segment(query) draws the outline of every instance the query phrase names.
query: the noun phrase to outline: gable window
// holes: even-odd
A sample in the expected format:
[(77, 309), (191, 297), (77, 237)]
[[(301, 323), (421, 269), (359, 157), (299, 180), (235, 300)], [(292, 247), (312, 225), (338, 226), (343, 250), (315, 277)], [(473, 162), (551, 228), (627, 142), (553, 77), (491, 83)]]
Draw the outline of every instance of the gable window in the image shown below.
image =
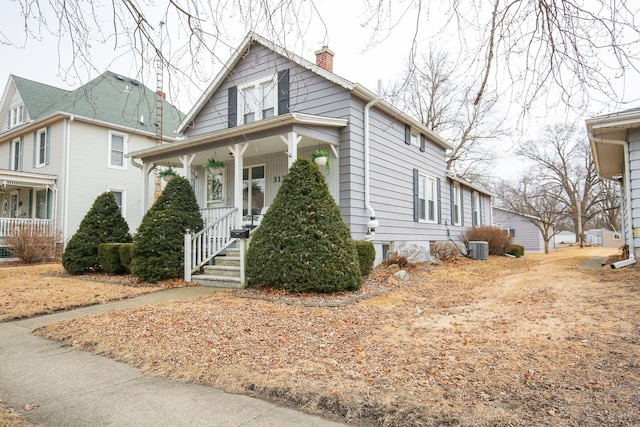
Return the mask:
[(439, 222), (439, 213), (440, 205), (439, 201), (438, 180), (414, 169), (414, 220), (421, 222), (425, 222), (434, 223)]
[(126, 169), (126, 166), (124, 160), (124, 155), (126, 151), (126, 135), (110, 132), (109, 131), (108, 164), (109, 168)]
[(49, 127), (34, 132), (33, 160), (33, 167), (37, 168), (44, 166), (49, 163)]
[(277, 87), (275, 74), (268, 77), (238, 87), (239, 96), (238, 97), (238, 112), (242, 112), (242, 116), (238, 116), (239, 124), (245, 124), (277, 115)]
[(8, 122), (8, 127), (11, 128), (24, 123), (26, 118), (25, 110), (23, 104), (12, 107), (9, 111)]
[(452, 214), (451, 221), (453, 225), (462, 225), (462, 197), (461, 199), (462, 194), (460, 184), (454, 181), (452, 188), (452, 193), (451, 197), (452, 201)]

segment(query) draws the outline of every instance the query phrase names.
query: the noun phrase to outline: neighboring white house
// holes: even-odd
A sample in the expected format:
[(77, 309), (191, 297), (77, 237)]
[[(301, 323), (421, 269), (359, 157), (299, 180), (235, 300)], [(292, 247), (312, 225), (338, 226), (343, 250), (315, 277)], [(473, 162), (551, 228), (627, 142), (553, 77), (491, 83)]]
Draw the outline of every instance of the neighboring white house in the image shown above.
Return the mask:
[(622, 243), (621, 234), (617, 232), (604, 228), (598, 229), (593, 229), (585, 231), (585, 239), (587, 244), (594, 245), (599, 245), (604, 247), (617, 248), (621, 247)]
[(560, 245), (569, 245), (573, 244), (577, 242), (576, 233), (572, 232), (564, 230), (565, 231), (561, 231), (553, 237), (554, 244), (556, 248)]
[[(513, 243), (524, 247), (526, 252), (545, 252), (545, 244), (543, 235), (537, 227), (524, 215), (493, 206), (493, 219), (495, 227), (500, 227), (508, 231), (513, 238)], [(553, 238), (549, 243), (549, 250), (555, 250)]]
[[(74, 234), (80, 222), (98, 195), (106, 191), (112, 191), (132, 231), (139, 225), (143, 214), (143, 193), (153, 194), (152, 190), (144, 192), (141, 186), (141, 169), (124, 156), (130, 151), (156, 146), (156, 94), (136, 80), (109, 72), (74, 90), (69, 91), (10, 75), (0, 102), (0, 239), (14, 225), (20, 223), (36, 226), (53, 226), (60, 231), (65, 242)], [(163, 140), (175, 141), (175, 130), (182, 116), (173, 106), (159, 99), (163, 106)]]
[(613, 264), (613, 267), (621, 267), (635, 263), (640, 253), (640, 113), (640, 108), (627, 110), (591, 118), (585, 121), (597, 172), (604, 178), (609, 178), (621, 183), (622, 188), (621, 196), (623, 241), (620, 243), (629, 245), (629, 259)]

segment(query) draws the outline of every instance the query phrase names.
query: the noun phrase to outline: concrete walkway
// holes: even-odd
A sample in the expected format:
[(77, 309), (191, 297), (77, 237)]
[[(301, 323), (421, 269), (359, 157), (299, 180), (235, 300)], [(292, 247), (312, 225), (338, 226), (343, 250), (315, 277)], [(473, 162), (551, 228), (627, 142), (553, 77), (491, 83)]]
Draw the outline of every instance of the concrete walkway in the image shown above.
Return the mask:
[[(180, 299), (193, 298), (215, 292), (214, 288), (195, 287), (173, 289), (145, 295), (136, 298), (28, 319), (0, 324), (0, 398), (7, 405), (16, 409), (26, 420), (46, 426), (337, 426), (341, 425), (294, 410), (247, 396), (229, 394), (211, 387), (180, 383), (165, 379), (147, 376), (130, 366), (104, 357), (63, 347), (59, 343), (36, 337), (30, 333), (34, 328), (60, 320), (80, 317), (134, 306), (151, 304)], [(24, 412), (25, 405), (38, 405), (33, 409)]]

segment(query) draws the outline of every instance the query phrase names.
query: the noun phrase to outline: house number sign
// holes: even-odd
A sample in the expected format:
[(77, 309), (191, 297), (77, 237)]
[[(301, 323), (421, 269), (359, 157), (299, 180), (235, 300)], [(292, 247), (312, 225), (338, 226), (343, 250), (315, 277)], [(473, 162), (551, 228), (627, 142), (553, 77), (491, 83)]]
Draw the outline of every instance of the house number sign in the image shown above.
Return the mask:
[(273, 184), (274, 183), (280, 183), (284, 180), (285, 176), (283, 175), (281, 176), (274, 176)]

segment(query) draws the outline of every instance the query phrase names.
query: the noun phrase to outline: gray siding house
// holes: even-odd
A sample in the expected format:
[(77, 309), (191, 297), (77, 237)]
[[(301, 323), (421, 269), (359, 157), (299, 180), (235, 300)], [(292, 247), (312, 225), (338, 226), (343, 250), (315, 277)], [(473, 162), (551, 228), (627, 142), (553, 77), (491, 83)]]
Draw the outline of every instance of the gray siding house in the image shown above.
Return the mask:
[(602, 177), (617, 180), (622, 186), (621, 196), (623, 239), (621, 243), (629, 246), (629, 258), (612, 265), (614, 267), (621, 267), (635, 263), (640, 252), (640, 108), (637, 108), (596, 117), (586, 120), (587, 131), (597, 171)]
[[(0, 101), (0, 241), (17, 225), (36, 227), (49, 227), (60, 232), (64, 243), (74, 234), (80, 222), (98, 195), (106, 191), (113, 192), (132, 231), (136, 229), (142, 217), (143, 192), (140, 186), (141, 166), (133, 164), (124, 155), (129, 151), (156, 146), (155, 106), (156, 94), (137, 81), (111, 72), (107, 72), (74, 90), (64, 90), (16, 76), (10, 76)], [(173, 106), (163, 101), (164, 107), (164, 129), (174, 131), (182, 116)], [(173, 140), (177, 135), (170, 133), (164, 139)]]
[[(372, 241), (376, 249), (378, 263), (389, 252), (405, 253), (418, 260), (430, 259), (430, 242), (458, 239), (467, 226), (491, 224), (491, 195), (446, 173), (446, 151), (452, 148), (451, 144), (362, 85), (345, 80), (332, 72), (333, 52), (326, 48), (317, 51), (315, 63), (300, 57), (251, 32), (180, 124), (178, 131), (187, 137), (182, 141), (131, 153), (132, 157), (142, 162), (146, 181), (154, 169), (170, 165), (181, 168), (181, 173), (193, 183), (208, 228), (225, 215), (231, 215), (231, 227), (239, 227), (258, 217), (273, 200), (289, 167), (299, 158), (310, 158), (314, 151), (324, 149), (330, 153), (331, 170), (322, 167), (330, 191), (340, 207), (342, 215), (354, 238)], [(223, 161), (226, 167), (213, 170), (203, 168), (208, 159)], [(208, 257), (197, 257), (193, 270)], [(221, 249), (210, 249), (212, 256)]]
[[(545, 252), (545, 245), (543, 235), (537, 227), (523, 215), (504, 209), (493, 207), (493, 215), (494, 225), (507, 230), (513, 237), (513, 243), (523, 246), (526, 252)], [(549, 243), (549, 250), (555, 250), (553, 238)]]

